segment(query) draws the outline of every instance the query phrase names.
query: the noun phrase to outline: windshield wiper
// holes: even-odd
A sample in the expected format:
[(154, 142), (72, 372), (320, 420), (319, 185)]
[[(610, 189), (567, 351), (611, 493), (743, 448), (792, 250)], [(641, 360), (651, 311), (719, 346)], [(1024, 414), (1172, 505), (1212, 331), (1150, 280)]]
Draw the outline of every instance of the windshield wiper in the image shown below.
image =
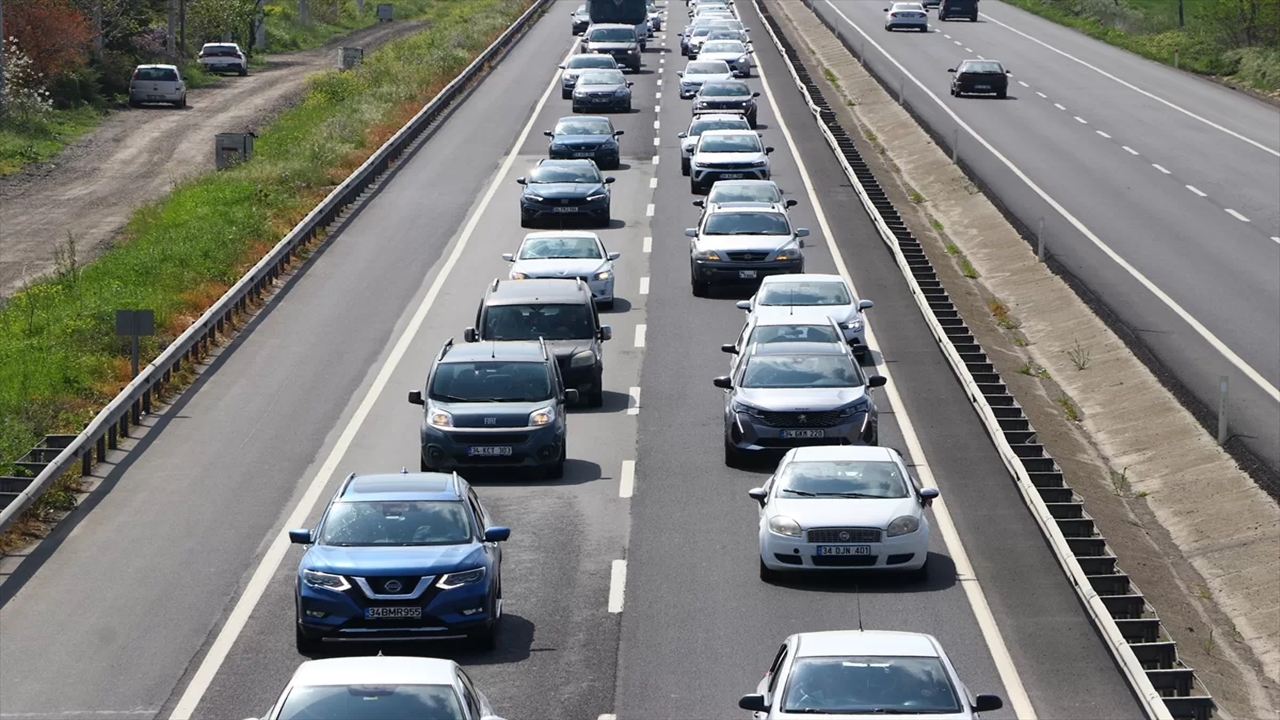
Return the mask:
[(820, 495), (817, 493), (797, 490), (789, 488), (783, 488), (782, 490), (785, 492), (801, 496), (808, 497), (817, 497)]
[(883, 496), (873, 495), (855, 492), (833, 492), (829, 493), (822, 493), (823, 496), (831, 496), (851, 498), (878, 499), (887, 499)]
[(444, 394), (433, 394), (430, 398), (437, 400), (442, 400), (448, 402), (466, 402), (470, 400), (467, 398)]

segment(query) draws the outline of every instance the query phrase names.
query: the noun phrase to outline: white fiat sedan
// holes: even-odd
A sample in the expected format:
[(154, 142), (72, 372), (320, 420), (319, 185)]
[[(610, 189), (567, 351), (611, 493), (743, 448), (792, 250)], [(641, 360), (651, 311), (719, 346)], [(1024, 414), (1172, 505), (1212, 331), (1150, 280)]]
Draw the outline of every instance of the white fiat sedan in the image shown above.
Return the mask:
[(773, 583), (788, 571), (847, 570), (869, 569), (910, 571), (920, 580), (927, 576), (929, 522), (924, 511), (939, 494), (935, 488), (922, 488), (907, 470), (901, 456), (891, 448), (872, 446), (813, 446), (790, 449), (763, 487), (749, 490), (749, 496), (759, 503), (760, 578)]

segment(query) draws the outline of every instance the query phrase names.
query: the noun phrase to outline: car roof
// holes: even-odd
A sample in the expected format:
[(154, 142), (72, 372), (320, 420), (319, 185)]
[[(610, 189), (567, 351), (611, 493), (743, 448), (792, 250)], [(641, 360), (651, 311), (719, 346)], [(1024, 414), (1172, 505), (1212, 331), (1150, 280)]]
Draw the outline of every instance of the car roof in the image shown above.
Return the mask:
[(750, 135), (759, 139), (759, 135), (756, 130), (748, 129), (739, 129), (728, 128), (724, 129), (717, 129), (707, 130), (701, 133), (701, 137), (735, 136)]
[(556, 125), (566, 122), (589, 121), (603, 121), (612, 125), (610, 118), (604, 116), (574, 115), (559, 118), (556, 122)]
[(728, 210), (760, 208), (775, 210), (779, 209), (779, 204), (770, 202), (760, 201), (731, 201), (727, 202), (719, 202), (711, 203), (711, 207), (716, 210)]
[[(746, 186), (769, 185), (777, 188), (776, 182), (772, 180), (745, 179), (739, 180), (720, 180), (713, 184), (713, 186)], [(765, 276), (769, 278), (774, 276)]]
[(582, 167), (588, 165), (598, 170), (598, 168), (593, 160), (587, 159), (559, 159), (543, 158), (538, 162), (538, 166), (563, 167)]
[(732, 85), (750, 88), (750, 87), (745, 81), (738, 79), (728, 79), (724, 80), (710, 80), (705, 82), (702, 87), (704, 89), (710, 86), (717, 86)]
[(837, 460), (858, 461), (895, 461), (900, 459), (896, 451), (890, 448), (882, 446), (863, 446), (848, 445), (844, 446), (802, 446), (795, 449), (790, 453), (790, 461), (833, 461)]
[[(691, 120), (690, 125), (701, 120), (721, 121), (725, 121), (729, 120), (746, 122), (745, 116), (740, 113), (712, 112), (708, 113), (701, 113), (693, 116)], [(723, 182), (741, 182), (739, 181), (720, 181)]]
[(634, 30), (635, 26), (633, 25), (617, 23), (593, 23), (589, 29), (609, 28), (614, 29), (621, 28)]
[(785, 282), (837, 282), (848, 285), (846, 284), (843, 277), (837, 274), (804, 273), (802, 274), (784, 274), (767, 276), (761, 280), (761, 285), (766, 284), (775, 284)]
[(361, 685), (419, 685), (424, 684), (453, 685), (457, 666), (454, 661), (445, 659), (378, 655), (358, 657), (328, 658), (303, 662), (296, 670), (291, 681), (292, 686)]
[(869, 656), (891, 656), (940, 657), (940, 646), (932, 636), (926, 634), (894, 631), (860, 631), (852, 630), (803, 633), (796, 635), (796, 657)]
[(361, 475), (355, 475), (347, 483), (341, 496), (341, 501), (355, 502), (362, 501), (458, 501), (465, 494), (458, 477), (451, 473), (429, 472), (404, 472)]
[(835, 322), (829, 318), (824, 322), (816, 317), (811, 319), (803, 318), (797, 320), (795, 316), (783, 313), (775, 314), (754, 314), (751, 316), (752, 322), (754, 327), (767, 326), (810, 326), (821, 325), (825, 326)]
[(780, 355), (791, 356), (838, 355), (848, 355), (848, 347), (840, 342), (774, 342), (772, 343), (754, 343), (751, 348), (749, 354), (753, 356), (761, 355), (774, 356)]
[(540, 238), (586, 238), (596, 240), (600, 239), (598, 234), (590, 231), (572, 230), (562, 230), (554, 231), (539, 231), (527, 233), (524, 239), (526, 240)]
[(538, 279), (496, 281), (496, 287), (491, 286), (487, 294), (486, 305), (504, 305), (531, 302), (540, 302), (579, 303), (590, 296), (590, 290), (576, 278), (536, 278)]
[[(488, 360), (503, 362), (534, 362), (541, 363), (546, 361), (539, 341), (528, 341), (478, 342), (453, 345), (440, 361), (442, 363), (474, 362)], [(535, 282), (533, 281), (516, 281), (520, 282)]]

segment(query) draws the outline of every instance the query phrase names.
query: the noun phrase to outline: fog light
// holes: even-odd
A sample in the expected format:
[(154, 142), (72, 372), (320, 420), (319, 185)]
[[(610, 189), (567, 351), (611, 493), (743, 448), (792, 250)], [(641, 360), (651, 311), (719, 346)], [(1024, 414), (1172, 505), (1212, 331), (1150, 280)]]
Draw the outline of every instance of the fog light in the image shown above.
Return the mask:
[(558, 446), (553, 444), (551, 445), (545, 445), (540, 447), (538, 451), (538, 457), (541, 459), (549, 459), (555, 456), (558, 452)]
[(317, 618), (322, 618), (327, 616), (327, 612), (316, 610), (306, 610), (305, 613), (308, 617)]
[(463, 616), (470, 616), (482, 612), (484, 608), (475, 608), (468, 609), (460, 611)]
[(428, 458), (434, 461), (438, 461), (444, 457), (444, 452), (442, 448), (438, 446), (433, 445), (428, 447)]

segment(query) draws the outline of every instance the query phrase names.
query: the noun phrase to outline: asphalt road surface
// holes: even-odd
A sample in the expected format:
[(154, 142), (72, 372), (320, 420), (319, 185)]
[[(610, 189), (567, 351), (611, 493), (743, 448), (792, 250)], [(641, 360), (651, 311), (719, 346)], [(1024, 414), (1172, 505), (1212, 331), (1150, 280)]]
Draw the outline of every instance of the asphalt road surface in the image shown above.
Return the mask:
[[(995, 0), (983, 0), (979, 21), (938, 21), (931, 11), (929, 33), (884, 30), (885, 3), (878, 0), (813, 0), (812, 5), (867, 59), (868, 67), (896, 93), (903, 88), (909, 108), (949, 145), (958, 132), (960, 157), (1033, 234), (1043, 219), (1049, 251), (1111, 308), (1202, 403), (1217, 408), (1219, 375), (1229, 375), (1232, 432), (1246, 434), (1251, 448), (1276, 468), (1280, 462), (1280, 338), (1274, 317), (1280, 304), (1280, 109), (1250, 96), (1139, 57)], [(1012, 73), (1008, 99), (949, 96), (949, 70), (964, 58), (999, 59)], [(1083, 226), (1167, 296), (1163, 299), (1092, 242)], [(1204, 334), (1194, 329), (1188, 317), (1204, 326)]]
[[(498, 650), (485, 654), (455, 648), (360, 644), (338, 653), (419, 652), (453, 657), (466, 666), (505, 718), (741, 718), (736, 699), (753, 688), (785, 634), (805, 630), (871, 628), (927, 631), (940, 637), (974, 692), (999, 692), (1008, 704), (992, 717), (1016, 717), (1014, 699), (1024, 693), (1038, 717), (1136, 717), (1140, 711), (1059, 570), (911, 301), (904, 284), (807, 114), (772, 45), (757, 41), (762, 132), (773, 153), (775, 180), (801, 204), (792, 211), (798, 225), (813, 229), (806, 253), (810, 272), (834, 272), (837, 246), (861, 295), (877, 300), (870, 320), (877, 371), (892, 378), (878, 396), (883, 442), (906, 450), (921, 477), (938, 485), (931, 580), (915, 586), (887, 577), (771, 586), (756, 577), (755, 505), (745, 495), (764, 475), (725, 468), (719, 456), (720, 392), (710, 384), (728, 365), (718, 346), (736, 336), (744, 317), (729, 297), (695, 299), (688, 290), (685, 228), (697, 219), (679, 164), (676, 134), (689, 124), (689, 103), (677, 99), (675, 38), (664, 33), (651, 46), (635, 85), (636, 111), (613, 120), (623, 130), (624, 167), (614, 173), (614, 226), (601, 232), (608, 249), (619, 251), (616, 309), (604, 317), (615, 333), (606, 350), (605, 408), (571, 413), (568, 469), (564, 481), (478, 480), (477, 489), (500, 523), (514, 527), (504, 555), (505, 622)], [(570, 45), (566, 16), (575, 3), (560, 2), (310, 264), (197, 383), (108, 482), (91, 512), (63, 524), (23, 583), (8, 582), (0, 617), (0, 718), (240, 718), (263, 713), (301, 660), (292, 642), (292, 586), (300, 548), (276, 555), (283, 529), (313, 521), (343, 475), (415, 467), (420, 409), (406, 403), (440, 345), (470, 323), (486, 282), (507, 272), (501, 257), (521, 239), (515, 179), (546, 153), (542, 131), (569, 109), (547, 86)], [(760, 20), (743, 4), (744, 21), (761, 34)]]

